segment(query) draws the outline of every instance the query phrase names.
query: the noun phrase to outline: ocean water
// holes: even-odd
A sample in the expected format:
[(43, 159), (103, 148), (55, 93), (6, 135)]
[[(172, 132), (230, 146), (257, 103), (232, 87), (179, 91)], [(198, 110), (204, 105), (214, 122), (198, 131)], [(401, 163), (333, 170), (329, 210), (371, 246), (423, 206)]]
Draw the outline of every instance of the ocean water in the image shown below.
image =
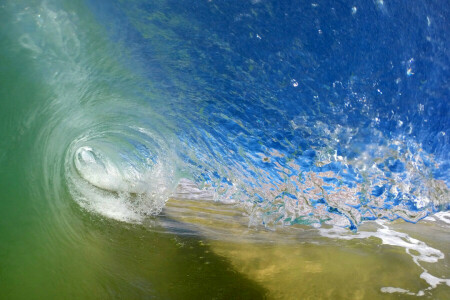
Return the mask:
[(0, 299), (349, 299), (450, 298), (450, 104), (449, 100), (450, 56), (450, 6), (444, 1), (274, 1), (164, 0), (102, 1), (0, 1), (0, 231)]

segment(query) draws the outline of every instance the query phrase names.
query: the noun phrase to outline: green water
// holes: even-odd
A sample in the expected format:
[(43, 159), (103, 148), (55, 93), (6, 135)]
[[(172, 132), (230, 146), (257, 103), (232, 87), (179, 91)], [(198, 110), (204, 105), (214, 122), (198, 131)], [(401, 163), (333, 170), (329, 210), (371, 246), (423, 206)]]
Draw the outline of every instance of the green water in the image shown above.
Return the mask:
[[(122, 125), (134, 119), (123, 115), (121, 100), (126, 97), (129, 109), (143, 107), (139, 99), (132, 99), (127, 90), (135, 79), (129, 70), (114, 59), (116, 48), (107, 41), (101, 28), (83, 5), (77, 2), (68, 2), (46, 11), (59, 12), (59, 21), (68, 32), (71, 27), (62, 17), (67, 17), (74, 22), (81, 46), (78, 54), (69, 54), (78, 44), (68, 39), (61, 45), (57, 30), (47, 24), (37, 30), (17, 19), (34, 9), (45, 11), (40, 1), (20, 2), (7, 1), (0, 4), (0, 41), (0, 299), (277, 299), (397, 299), (414, 297), (403, 294), (386, 294), (379, 290), (386, 286), (400, 287), (416, 292), (429, 286), (419, 276), (421, 271), (401, 247), (383, 245), (375, 238), (348, 241), (328, 239), (307, 231), (297, 235), (254, 229), (238, 225), (227, 235), (213, 235), (201, 218), (183, 218), (167, 212), (167, 217), (180, 223), (191, 223), (196, 234), (167, 233), (161, 218), (149, 218), (142, 224), (129, 224), (105, 218), (82, 207), (75, 201), (67, 185), (64, 166), (67, 152), (72, 142), (84, 132), (105, 123)], [(449, 240), (448, 227), (441, 227), (431, 222), (424, 225), (396, 224), (400, 229), (444, 252), (445, 258), (429, 266), (434, 275), (449, 279)], [(427, 298), (447, 300), (450, 296), (450, 287), (442, 284), (426, 293)], [(42, 51), (23, 46), (19, 40), (25, 34), (29, 34)], [(73, 12), (76, 18), (64, 15), (61, 11)], [(144, 93), (155, 93), (150, 86)]]

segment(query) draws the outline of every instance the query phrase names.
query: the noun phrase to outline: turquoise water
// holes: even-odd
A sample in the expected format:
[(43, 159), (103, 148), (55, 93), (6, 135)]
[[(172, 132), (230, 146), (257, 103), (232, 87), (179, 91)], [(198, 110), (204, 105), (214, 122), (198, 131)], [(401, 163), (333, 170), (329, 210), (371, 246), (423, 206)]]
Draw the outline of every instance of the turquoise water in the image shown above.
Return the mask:
[[(328, 6), (312, 3), (278, 5), (265, 0), (246, 3), (146, 1), (5, 1), (0, 4), (0, 85), (0, 299), (80, 299), (127, 298), (188, 299), (279, 298), (368, 299), (424, 296), (433, 299), (449, 298), (449, 148), (447, 23), (448, 7), (439, 3), (410, 5), (402, 16), (403, 7), (381, 1)], [(408, 24), (421, 21), (418, 31), (410, 32)], [(356, 56), (350, 57), (349, 46)]]

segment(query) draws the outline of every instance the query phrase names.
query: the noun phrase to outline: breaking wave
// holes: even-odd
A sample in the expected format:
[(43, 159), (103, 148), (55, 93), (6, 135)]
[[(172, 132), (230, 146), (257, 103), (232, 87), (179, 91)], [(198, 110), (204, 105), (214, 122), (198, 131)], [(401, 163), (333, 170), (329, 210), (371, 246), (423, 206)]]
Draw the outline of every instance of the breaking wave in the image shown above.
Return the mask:
[[(416, 25), (399, 24), (387, 7), (366, 3), (357, 9), (342, 6), (333, 12), (309, 5), (302, 10), (275, 4), (247, 3), (237, 7), (223, 3), (218, 6), (201, 2), (195, 10), (181, 10), (187, 3), (174, 7), (163, 1), (148, 4), (137, 2), (130, 6), (87, 0), (90, 15), (79, 15), (75, 10), (46, 2), (32, 6), (13, 4), (19, 29), (17, 42), (33, 61), (48, 90), (48, 98), (36, 108), (35, 116), (41, 126), (36, 148), (50, 195), (61, 195), (66, 187), (73, 200), (86, 210), (124, 222), (140, 222), (161, 212), (169, 199), (192, 199), (225, 203), (244, 210), (250, 225), (272, 227), (302, 224), (318, 227), (325, 224), (355, 229), (366, 220), (401, 218), (414, 223), (435, 212), (449, 209), (449, 120), (448, 88), (442, 83), (447, 77), (448, 51), (440, 46), (449, 39), (439, 34), (446, 25), (422, 13), (419, 3), (405, 8), (411, 15), (410, 22), (423, 22), (423, 29), (415, 33), (408, 30)], [(376, 26), (384, 35), (367, 39), (365, 31), (366, 26)], [(427, 44), (425, 48), (410, 41), (421, 39)], [(302, 18), (305, 26), (290, 30)], [(342, 22), (354, 22), (352, 29), (346, 28)], [(64, 183), (57, 179), (63, 173)]]

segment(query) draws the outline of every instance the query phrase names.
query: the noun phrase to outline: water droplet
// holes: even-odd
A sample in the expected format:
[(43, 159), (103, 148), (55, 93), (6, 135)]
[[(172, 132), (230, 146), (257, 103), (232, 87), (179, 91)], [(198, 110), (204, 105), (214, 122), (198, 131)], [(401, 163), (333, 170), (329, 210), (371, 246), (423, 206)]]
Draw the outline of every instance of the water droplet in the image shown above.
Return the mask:
[(414, 68), (415, 62), (414, 58), (412, 58), (408, 60), (406, 64), (407, 69), (406, 72), (407, 76), (411, 76), (414, 75)]

